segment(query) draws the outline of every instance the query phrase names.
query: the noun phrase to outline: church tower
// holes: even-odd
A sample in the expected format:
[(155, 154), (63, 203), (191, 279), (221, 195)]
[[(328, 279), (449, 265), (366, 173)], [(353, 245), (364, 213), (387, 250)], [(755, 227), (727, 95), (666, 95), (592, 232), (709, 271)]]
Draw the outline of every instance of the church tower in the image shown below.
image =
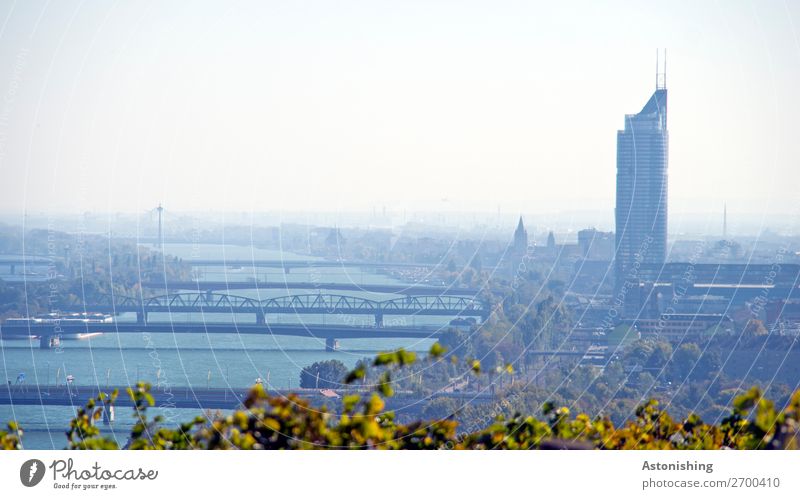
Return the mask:
[(522, 216), (520, 216), (518, 224), (516, 229), (514, 233), (513, 246), (513, 252), (517, 255), (523, 255), (527, 252), (528, 242), (528, 235), (526, 230), (524, 226)]

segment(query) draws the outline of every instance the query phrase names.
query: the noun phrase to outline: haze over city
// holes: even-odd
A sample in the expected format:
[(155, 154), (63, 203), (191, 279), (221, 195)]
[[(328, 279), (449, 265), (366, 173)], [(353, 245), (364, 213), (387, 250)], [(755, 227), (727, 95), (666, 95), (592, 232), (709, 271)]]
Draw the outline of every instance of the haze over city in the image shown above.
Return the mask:
[[(646, 492), (730, 498), (729, 489), (756, 489), (759, 497), (798, 495), (795, 455), (747, 450), (800, 450), (800, 134), (800, 2), (467, 1), (116, 1), (0, 2), (0, 282), (0, 449), (29, 451), (32, 459), (0, 457), (2, 491), (102, 490), (134, 497), (290, 495), (349, 498), (355, 490), (380, 497), (515, 497), (531, 493), (556, 497), (640, 497)], [(305, 453), (146, 453), (135, 450), (318, 450), (330, 450), (317, 460)], [(56, 449), (81, 451), (76, 458), (45, 460)], [(450, 450), (512, 450), (533, 452), (456, 454)], [(379, 449), (440, 452), (381, 453)]]
[(284, 4), (196, 2), (189, 9), (179, 4), (6, 2), (0, 8), (0, 64), (8, 69), (0, 82), (0, 154), (5, 177), (0, 189), (0, 210), (16, 213), (144, 212), (163, 202), (173, 211), (340, 212), (379, 210), (527, 214), (594, 212), (611, 221), (614, 207), (615, 131), (623, 127), (623, 114), (636, 112), (653, 87), (656, 47), (667, 48), (670, 99), (670, 201), (673, 214), (710, 214), (718, 226), (725, 202), (731, 215), (747, 215), (758, 224), (758, 216), (796, 213), (799, 145), (792, 123), (800, 108), (795, 82), (800, 79), (799, 6), (793, 2), (670, 2), (669, 6), (624, 2), (529, 5), (525, 2), (502, 2), (487, 12), (480, 2), (309, 2)]

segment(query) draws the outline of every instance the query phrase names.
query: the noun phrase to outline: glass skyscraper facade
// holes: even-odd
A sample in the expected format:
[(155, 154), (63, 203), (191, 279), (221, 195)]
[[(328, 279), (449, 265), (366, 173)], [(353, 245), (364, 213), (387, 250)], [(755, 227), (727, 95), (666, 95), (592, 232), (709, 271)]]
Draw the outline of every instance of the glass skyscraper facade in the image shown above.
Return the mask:
[(638, 313), (634, 308), (641, 305), (639, 298), (639, 269), (642, 264), (662, 264), (666, 261), (667, 238), (668, 160), (667, 91), (665, 84), (657, 84), (655, 92), (639, 113), (625, 116), (625, 130), (619, 130), (617, 136), (617, 165), (615, 221), (616, 225), (616, 244), (615, 267), (616, 289), (620, 290), (627, 283), (628, 295), (625, 300), (625, 314)]

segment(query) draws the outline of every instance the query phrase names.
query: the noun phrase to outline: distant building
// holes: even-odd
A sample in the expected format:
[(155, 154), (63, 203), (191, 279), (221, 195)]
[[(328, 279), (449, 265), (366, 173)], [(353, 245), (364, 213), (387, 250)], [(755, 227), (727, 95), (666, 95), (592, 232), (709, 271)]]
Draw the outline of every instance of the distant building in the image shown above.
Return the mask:
[(339, 228), (331, 228), (325, 240), (325, 245), (330, 248), (340, 248), (344, 244), (345, 240)]
[(613, 274), (612, 262), (609, 260), (601, 260), (579, 259), (574, 262), (572, 272), (570, 288), (572, 292), (581, 293), (585, 293), (591, 295), (598, 294), (609, 294), (612, 292)]
[(606, 232), (598, 231), (594, 228), (590, 228), (578, 231), (578, 244), (580, 248), (582, 257), (589, 260), (594, 260), (611, 261), (614, 256), (615, 237), (613, 232)]
[(571, 269), (573, 263), (577, 260), (581, 259), (580, 249), (577, 243), (557, 243), (553, 231), (548, 231), (546, 246), (537, 249), (537, 259), (541, 259), (559, 267), (567, 268)]
[(793, 299), (791, 300), (773, 300), (769, 302), (766, 307), (766, 326), (772, 332), (780, 334), (789, 334), (796, 335), (800, 334), (800, 300)]
[(523, 255), (527, 252), (528, 244), (528, 234), (524, 226), (522, 217), (520, 216), (518, 224), (516, 229), (514, 233), (513, 244), (513, 252), (517, 255)]
[(657, 338), (674, 341), (678, 341), (708, 337), (718, 334), (733, 334), (734, 324), (730, 317), (724, 314), (661, 314), (658, 318), (648, 319), (636, 319), (631, 322), (642, 338)]
[(578, 247), (579, 259), (575, 261), (573, 268), (572, 285), (573, 290), (578, 292), (593, 293), (603, 292), (608, 293), (613, 282), (613, 269), (610, 268), (613, 263), (615, 244), (614, 233), (598, 231), (594, 227), (578, 231)]
[(512, 276), (521, 269), (525, 269), (524, 261), (528, 253), (528, 233), (524, 226), (522, 217), (520, 216), (518, 223), (513, 235), (513, 239), (511, 243), (507, 248), (506, 254), (502, 257), (507, 267), (508, 274)]
[[(615, 219), (616, 225), (615, 285), (618, 291), (627, 283), (638, 286), (637, 270), (640, 264), (663, 264), (666, 259), (667, 237), (668, 140), (667, 119), (667, 92), (665, 75), (657, 74), (656, 90), (639, 113), (625, 116), (625, 128), (617, 132), (617, 166)], [(636, 300), (631, 300), (631, 308), (627, 302), (623, 315), (637, 314)]]

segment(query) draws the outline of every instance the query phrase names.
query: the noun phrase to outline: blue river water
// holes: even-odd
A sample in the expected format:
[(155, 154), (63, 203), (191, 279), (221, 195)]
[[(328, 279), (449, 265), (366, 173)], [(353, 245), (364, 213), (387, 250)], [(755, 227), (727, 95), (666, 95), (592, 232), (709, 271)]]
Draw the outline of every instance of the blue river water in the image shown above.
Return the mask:
[[(18, 339), (0, 340), (0, 382), (13, 382), (24, 372), (26, 384), (63, 384), (68, 376), (73, 376), (75, 385), (130, 385), (139, 380), (172, 387), (242, 387), (252, 385), (258, 377), (274, 388), (298, 388), (301, 369), (317, 361), (338, 359), (351, 368), (359, 360), (379, 352), (401, 347), (416, 351), (427, 351), (434, 340), (396, 339), (340, 339), (340, 351), (324, 352), (324, 339), (237, 334), (233, 327), (230, 334), (205, 334), (200, 326), (201, 318), (186, 313), (179, 317), (173, 314), (173, 320), (198, 320), (198, 332), (182, 334), (148, 333), (106, 334), (84, 339), (64, 340), (60, 348), (47, 350), (39, 349), (38, 340)], [(0, 421), (16, 420), (24, 430), (23, 445), (30, 449), (58, 449), (66, 447), (65, 428), (75, 408), (46, 406), (0, 406)], [(266, 280), (289, 280), (301, 282), (396, 283), (404, 282), (390, 276), (353, 269), (330, 268), (315, 270), (294, 269), (285, 275), (277, 269), (223, 268), (200, 268), (200, 279), (239, 281), (251, 279)], [(167, 253), (187, 258), (221, 258), (223, 251), (226, 258), (296, 259), (304, 256), (237, 246), (170, 244), (164, 249)], [(335, 323), (366, 324), (372, 317), (274, 316), (266, 319), (275, 322)], [(129, 432), (132, 419), (131, 409), (119, 407), (115, 424), (104, 426), (104, 431), (123, 444)], [(398, 325), (442, 326), (447, 320), (442, 318), (400, 318)], [(264, 298), (285, 295), (287, 291), (271, 290), (234, 290), (232, 294)], [(189, 421), (200, 409), (171, 410), (169, 416)], [(374, 299), (388, 299), (395, 295), (348, 292), (346, 294)], [(228, 317), (205, 319), (228, 322)], [(152, 321), (167, 319), (153, 314)], [(123, 316), (117, 320), (132, 320)]]

